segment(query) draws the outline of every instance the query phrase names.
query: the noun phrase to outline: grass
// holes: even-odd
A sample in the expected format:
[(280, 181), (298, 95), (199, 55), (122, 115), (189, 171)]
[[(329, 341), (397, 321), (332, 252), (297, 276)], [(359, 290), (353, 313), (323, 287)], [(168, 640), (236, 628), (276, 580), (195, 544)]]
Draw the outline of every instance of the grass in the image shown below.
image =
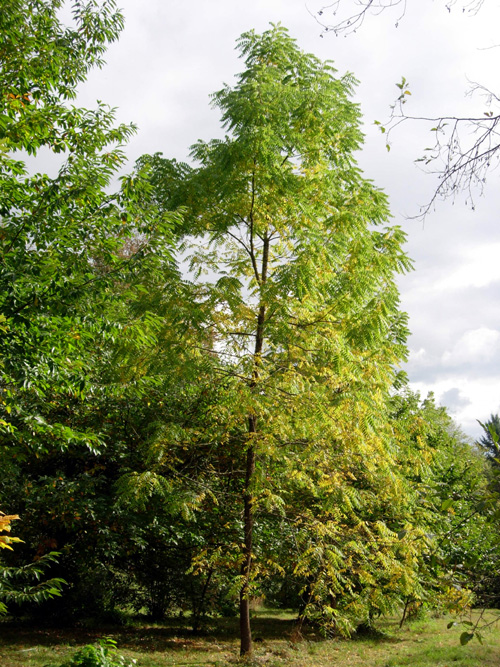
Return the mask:
[(264, 610), (256, 612), (253, 625), (256, 642), (254, 657), (244, 663), (238, 657), (237, 623), (235, 619), (219, 621), (212, 626), (204, 637), (194, 637), (181, 622), (158, 625), (136, 623), (128, 628), (70, 629), (35, 628), (5, 623), (0, 624), (0, 667), (43, 667), (48, 664), (57, 665), (70, 657), (78, 647), (95, 641), (101, 636), (111, 636), (118, 644), (120, 653), (137, 660), (137, 667), (223, 667), (246, 664), (252, 667), (493, 667), (500, 666), (500, 638), (495, 625), (484, 633), (483, 646), (475, 639), (465, 646), (460, 646), (459, 639), (462, 630), (459, 626), (447, 630), (449, 618), (429, 619), (412, 622), (400, 629), (396, 620), (380, 621), (380, 634), (348, 641), (336, 639), (326, 641), (312, 635), (299, 639), (293, 633), (294, 624), (292, 615)]

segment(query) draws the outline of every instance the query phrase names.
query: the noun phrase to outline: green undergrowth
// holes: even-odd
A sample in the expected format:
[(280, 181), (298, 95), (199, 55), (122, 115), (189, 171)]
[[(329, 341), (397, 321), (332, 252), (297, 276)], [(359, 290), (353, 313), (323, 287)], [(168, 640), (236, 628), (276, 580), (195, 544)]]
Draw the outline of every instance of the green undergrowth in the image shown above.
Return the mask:
[[(376, 633), (347, 640), (334, 639), (326, 640), (309, 632), (299, 635), (294, 628), (294, 620), (291, 614), (263, 610), (255, 614), (254, 622), (255, 652), (251, 659), (241, 660), (238, 655), (237, 619), (216, 620), (205, 628), (203, 635), (194, 636), (182, 619), (162, 624), (153, 624), (137, 621), (125, 627), (116, 628), (106, 627), (64, 629), (40, 628), (5, 622), (0, 625), (0, 651), (2, 667), (42, 667), (69, 664), (84, 646), (92, 645), (97, 646), (103, 637), (109, 637), (117, 645), (117, 654), (129, 661), (135, 660), (137, 667), (224, 667), (230, 666), (267, 667), (498, 667), (500, 663), (500, 638), (497, 626), (493, 625), (483, 633), (483, 645), (475, 639), (465, 646), (460, 645), (461, 628), (457, 626), (447, 629), (451, 617), (431, 618), (411, 622), (400, 629), (396, 618), (378, 622)], [(486, 618), (491, 621), (494, 615), (491, 611)]]

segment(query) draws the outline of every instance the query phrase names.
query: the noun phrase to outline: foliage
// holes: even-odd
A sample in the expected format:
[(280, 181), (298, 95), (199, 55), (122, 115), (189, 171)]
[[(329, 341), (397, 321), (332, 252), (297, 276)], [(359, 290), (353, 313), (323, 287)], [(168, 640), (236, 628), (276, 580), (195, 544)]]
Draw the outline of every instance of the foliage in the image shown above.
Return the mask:
[[(108, 637), (100, 640), (97, 644), (84, 646), (75, 653), (72, 659), (61, 664), (57, 667), (131, 667), (136, 664), (136, 659), (128, 659), (118, 653), (116, 649), (116, 642), (112, 639)], [(47, 665), (46, 667), (52, 667)]]
[(394, 399), (396, 423), (400, 438), (404, 441), (407, 454), (406, 473), (413, 487), (418, 490), (419, 505), (415, 508), (426, 528), (427, 535), (431, 536), (430, 547), (424, 554), (419, 566), (420, 596), (409, 601), (439, 607), (458, 613), (472, 601), (471, 593), (490, 557), (495, 544), (490, 513), (484, 505), (487, 482), (484, 461), (450, 417), (444, 408), (436, 405), (432, 393), (422, 402), (418, 394), (407, 393)]
[[(125, 159), (121, 147), (135, 129), (131, 126), (114, 126), (113, 112), (102, 104), (94, 111), (77, 108), (66, 103), (76, 95), (75, 87), (91, 67), (102, 63), (101, 57), (107, 43), (117, 38), (123, 21), (113, 2), (96, 3), (74, 2), (72, 27), (61, 25), (59, 0), (8, 0), (3, 6), (0, 26), (2, 34), (1, 55), (0, 138), (2, 149), (0, 156), (0, 273), (2, 326), (4, 331), (0, 347), (2, 401), (1, 406), (4, 442), (16, 442), (24, 448), (43, 449), (48, 441), (56, 448), (85, 444), (91, 448), (99, 447), (99, 434), (76, 430), (63, 421), (49, 421), (43, 407), (86, 397), (92, 391), (92, 361), (88, 353), (91, 346), (100, 345), (118, 323), (108, 321), (103, 310), (105, 302), (117, 297), (111, 290), (132, 275), (139, 260), (143, 263), (155, 254), (153, 238), (157, 237), (164, 263), (169, 256), (164, 242), (168, 224), (148, 203), (143, 178), (123, 179), (121, 191), (109, 195), (108, 186)], [(40, 151), (53, 153), (57, 175), (33, 173)], [(19, 158), (20, 150), (33, 156), (30, 162)]]
[(41, 578), (52, 563), (57, 562), (58, 553), (47, 553), (36, 561), (20, 567), (10, 567), (2, 565), (0, 569), (0, 598), (8, 604), (22, 605), (26, 603), (39, 603), (57, 596), (61, 596), (61, 590), (66, 582), (60, 578), (54, 577), (42, 581)]
[[(401, 580), (401, 571), (413, 570), (412, 539), (405, 553), (397, 534), (407, 523), (407, 499), (396, 500), (401, 488), (388, 426), (388, 397), (393, 384), (399, 381), (396, 365), (405, 358), (406, 316), (399, 312), (394, 274), (411, 266), (401, 247), (405, 235), (396, 227), (381, 228), (388, 218), (385, 196), (362, 176), (351, 155), (361, 141), (358, 107), (349, 100), (355, 82), (350, 74), (338, 79), (332, 66), (300, 51), (284, 29), (276, 25), (262, 35), (244, 33), (238, 43), (246, 68), (233, 88), (227, 86), (212, 96), (228, 135), (222, 140), (196, 143), (191, 152), (198, 165), (193, 168), (155, 156), (141, 159), (155, 173), (156, 196), (183, 207), (186, 233), (182, 250), (190, 255), (193, 304), (202, 323), (204, 338), (197, 343), (224, 388), (224, 403), (213, 406), (197, 430), (185, 429), (175, 434), (188, 450), (207, 447), (211, 476), (189, 470), (201, 488), (208, 488), (217, 501), (205, 494), (205, 512), (243, 495), (243, 510), (235, 509), (228, 522), (232, 541), (199, 554), (197, 568), (230, 566), (234, 573), (234, 591), (239, 593), (243, 631), (242, 652), (249, 652), (248, 601), (271, 574), (294, 572), (306, 587), (311, 576), (314, 581), (314, 601), (307, 605), (307, 614), (318, 604), (322, 621), (348, 633), (371, 605), (383, 607), (385, 597), (375, 582), (381, 567), (389, 581)], [(373, 587), (378, 602), (370, 602), (367, 590)], [(168, 466), (168, 448), (157, 470)], [(276, 547), (275, 530), (286, 546)], [(331, 606), (330, 597), (346, 602)]]
[[(11, 504), (23, 515), (23, 545), (1, 566), (5, 577), (37, 575), (42, 564), (49, 565), (54, 575), (47, 584), (24, 585), (17, 602), (34, 595), (40, 600), (57, 591), (63, 577), (78, 588), (77, 575), (88, 569), (87, 554), (93, 554), (102, 572), (118, 541), (106, 522), (106, 497), (101, 488), (105, 480), (97, 453), (107, 442), (106, 410), (117, 386), (105, 368), (113, 363), (113, 346), (127, 325), (135, 337), (145, 339), (148, 330), (143, 317), (134, 317), (121, 303), (154, 271), (172, 274), (170, 218), (153, 205), (143, 173), (121, 178), (121, 187), (114, 193), (111, 186), (125, 160), (123, 145), (135, 130), (133, 126), (115, 125), (113, 111), (101, 103), (94, 111), (73, 106), (77, 86), (93, 66), (102, 66), (106, 45), (116, 40), (124, 22), (113, 1), (74, 1), (69, 25), (63, 25), (63, 0), (5, 0), (0, 17), (0, 319), (0, 455), (5, 466), (0, 485), (2, 505)], [(122, 448), (120, 442), (106, 460), (115, 471)], [(45, 165), (50, 155), (52, 175), (36, 172), (41, 159)], [(56, 548), (62, 553), (57, 563), (49, 554)], [(23, 565), (36, 553), (36, 565)], [(8, 595), (15, 599), (15, 587), (9, 584)]]
[(496, 414), (491, 414), (489, 419), (483, 423), (479, 422), (485, 434), (479, 438), (478, 444), (481, 446), (487, 457), (492, 463), (497, 463), (496, 460), (499, 454), (499, 450), (498, 446), (500, 435), (500, 417)]
[[(0, 563), (0, 614), (5, 614), (7, 610), (6, 602), (20, 604), (27, 602), (38, 602), (60, 595), (60, 590), (66, 582), (59, 578), (54, 578), (40, 582), (40, 578), (49, 564), (54, 561), (57, 554), (47, 554), (36, 562), (22, 567), (6, 567)], [(19, 515), (5, 515), (0, 512), (0, 532), (10, 532), (10, 524), (14, 519), (19, 519)], [(11, 543), (22, 542), (19, 538), (1, 535), (0, 540), (0, 548), (12, 550)], [(33, 584), (33, 580), (38, 582)]]
[[(19, 518), (18, 515), (6, 515), (0, 512), (0, 533), (9, 533), (11, 529), (10, 523), (14, 520)], [(12, 547), (9, 545), (13, 542), (20, 542), (19, 538), (11, 537), (8, 535), (0, 535), (0, 548), (4, 549), (8, 549), (12, 550)], [(0, 614), (4, 614), (6, 612), (6, 608), (4, 604), (0, 602)]]
[[(19, 519), (19, 515), (6, 515), (2, 512), (0, 512), (0, 533), (10, 533), (11, 529), (11, 522), (17, 519)], [(20, 542), (20, 539), (9, 535), (0, 535), (0, 549), (8, 549), (12, 550), (11, 543)]]
[[(461, 642), (466, 644), (475, 637), (481, 642), (486, 637), (488, 627), (499, 619), (488, 614), (487, 622), (480, 613), (472, 623), (467, 613), (469, 605), (488, 607), (496, 605), (499, 598), (498, 567), (500, 552), (497, 536), (499, 513), (496, 467), (490, 469), (487, 461), (454, 424), (444, 408), (436, 406), (432, 395), (420, 403), (418, 395), (409, 394), (402, 400), (398, 398), (398, 419), (404, 418), (402, 425), (421, 450), (423, 439), (427, 441), (432, 455), (427, 466), (411, 479), (419, 490), (421, 509), (426, 515), (425, 522), (432, 541), (419, 566), (419, 578), (422, 583), (423, 596), (416, 600), (419, 604), (457, 614), (457, 618), (449, 623), (450, 628), (462, 625)], [(414, 605), (416, 599), (408, 599), (409, 609)]]
[[(103, 105), (91, 112), (68, 104), (90, 67), (101, 63), (106, 44), (116, 38), (123, 22), (113, 3), (75, 2), (72, 26), (62, 26), (59, 0), (8, 0), (2, 13), (0, 120), (0, 390), (0, 454), (4, 463), (0, 499), (23, 514), (22, 543), (10, 554), (8, 534), (0, 537), (7, 559), (1, 566), (0, 598), (19, 604), (36, 598), (44, 616), (111, 618), (125, 605), (156, 619), (188, 609), (194, 631), (208, 618), (240, 609), (243, 654), (252, 651), (249, 611), (251, 597), (264, 596), (294, 607), (302, 620), (325, 633), (351, 634), (380, 616), (436, 603), (455, 612), (470, 601), (469, 586), (478, 593), (499, 559), (495, 538), (499, 496), (484, 474), (484, 461), (471, 449), (443, 409), (408, 392), (396, 393), (406, 379), (397, 367), (406, 357), (406, 315), (400, 311), (395, 275), (410, 269), (401, 229), (389, 225), (386, 197), (362, 175), (352, 155), (362, 144), (359, 109), (350, 99), (356, 82), (350, 74), (338, 78), (332, 66), (302, 52), (284, 29), (276, 25), (261, 35), (244, 33), (237, 44), (246, 65), (233, 87), (226, 86), (212, 96), (228, 135), (224, 139), (198, 143), (192, 148), (193, 166), (156, 156), (143, 156), (113, 195), (110, 186), (124, 158), (121, 147), (134, 128), (114, 125), (113, 113)], [(82, 649), (67, 665), (122, 665), (112, 642)], [(54, 176), (32, 173), (42, 150), (56, 154)], [(59, 593), (63, 580), (70, 582), (63, 598), (46, 601)], [(0, 515), (0, 531), (15, 517)], [(50, 580), (41, 582), (42, 573), (50, 566)]]

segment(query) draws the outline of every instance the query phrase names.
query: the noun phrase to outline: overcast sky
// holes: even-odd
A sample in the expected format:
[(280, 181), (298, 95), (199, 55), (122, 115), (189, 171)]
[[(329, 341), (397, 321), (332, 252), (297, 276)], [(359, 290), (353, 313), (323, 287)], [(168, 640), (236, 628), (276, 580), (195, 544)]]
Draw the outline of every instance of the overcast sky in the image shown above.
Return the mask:
[[(373, 120), (384, 121), (397, 92), (395, 85), (405, 75), (412, 93), (406, 111), (414, 115), (482, 114), (486, 107), (480, 98), (465, 97), (470, 81), (478, 81), (500, 92), (498, 77), (500, 2), (488, 0), (476, 17), (462, 11), (458, 3), (448, 12), (445, 0), (408, 0), (407, 14), (395, 29), (398, 10), (368, 19), (360, 31), (347, 37), (323, 36), (314, 16), (324, 4), (313, 0), (306, 4), (301, 0), (120, 0), (127, 22), (120, 41), (109, 48), (105, 69), (92, 73), (80, 94), (79, 103), (92, 107), (98, 98), (116, 108), (118, 120), (137, 123), (139, 130), (127, 149), (132, 164), (140, 154), (161, 151), (165, 156), (187, 161), (190, 146), (197, 140), (221, 136), (218, 113), (209, 106), (209, 96), (243, 68), (234, 49), (237, 36), (249, 29), (264, 31), (271, 22), (282, 22), (304, 50), (333, 61), (340, 75), (349, 70), (361, 81), (354, 98), (361, 104), (365, 124), (366, 144), (358, 159), (366, 175), (389, 194), (394, 220), (408, 232), (408, 254), (414, 259), (415, 271), (401, 279), (402, 308), (410, 314), (410, 361), (407, 368), (412, 385), (425, 396), (431, 390), (468, 434), (476, 438), (481, 432), (477, 422), (500, 410), (500, 313), (497, 302), (500, 285), (499, 172), (491, 174), (483, 197), (478, 197), (474, 213), (462, 199), (438, 204), (425, 223), (408, 220), (431, 197), (437, 183), (434, 177), (423, 174), (413, 162), (432, 141), (429, 125), (406, 124), (393, 135), (391, 152), (386, 151), (385, 142)], [(326, 8), (322, 19), (333, 20)], [(355, 0), (342, 0), (353, 8)]]

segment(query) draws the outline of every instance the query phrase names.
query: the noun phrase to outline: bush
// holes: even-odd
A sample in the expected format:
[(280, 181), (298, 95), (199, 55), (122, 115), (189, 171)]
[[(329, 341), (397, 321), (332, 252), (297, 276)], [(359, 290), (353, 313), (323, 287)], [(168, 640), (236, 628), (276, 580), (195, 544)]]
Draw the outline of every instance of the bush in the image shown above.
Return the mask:
[(96, 645), (87, 645), (77, 651), (70, 661), (66, 661), (60, 665), (47, 665), (44, 667), (132, 667), (136, 664), (136, 660), (126, 658), (118, 653), (116, 649), (116, 642), (109, 637), (100, 640)]

